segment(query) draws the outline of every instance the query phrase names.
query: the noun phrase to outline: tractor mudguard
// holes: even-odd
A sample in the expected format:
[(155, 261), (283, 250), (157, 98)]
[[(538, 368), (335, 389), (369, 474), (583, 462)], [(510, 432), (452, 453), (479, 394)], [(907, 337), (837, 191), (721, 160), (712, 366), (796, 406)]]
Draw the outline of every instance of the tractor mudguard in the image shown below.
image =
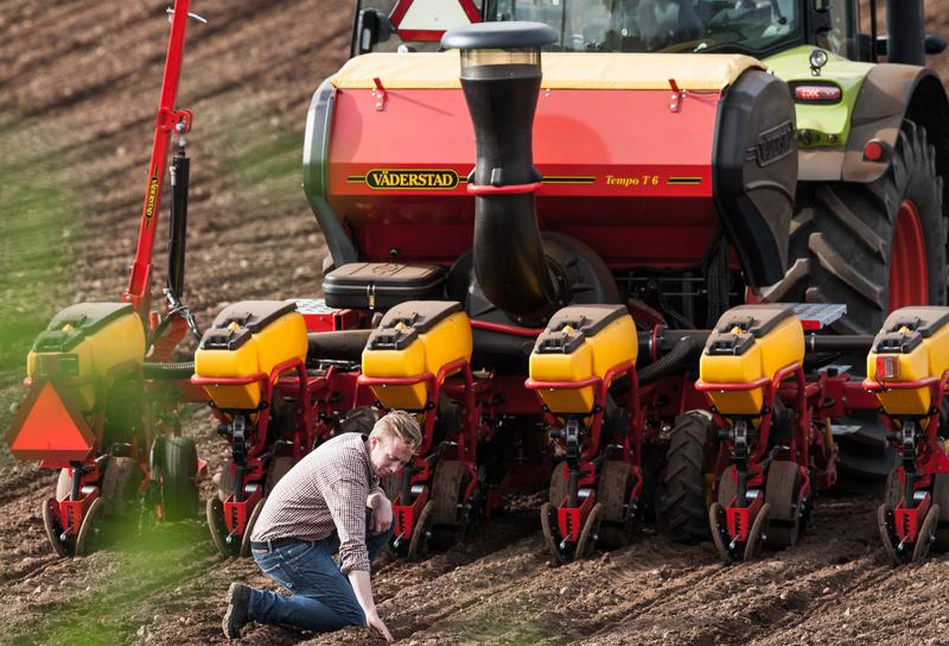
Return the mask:
[(839, 181), (867, 183), (877, 180), (885, 173), (889, 165), (889, 160), (873, 161), (863, 159), (863, 150), (867, 142), (876, 139), (890, 149), (895, 147), (903, 119), (909, 118), (926, 129), (932, 142), (936, 145), (939, 174), (944, 175), (949, 163), (949, 102), (938, 76), (930, 69), (916, 66), (895, 64), (878, 64), (870, 70), (860, 90), (851, 118), (851, 128), (846, 148), (817, 148), (800, 151), (801, 179), (807, 181)]

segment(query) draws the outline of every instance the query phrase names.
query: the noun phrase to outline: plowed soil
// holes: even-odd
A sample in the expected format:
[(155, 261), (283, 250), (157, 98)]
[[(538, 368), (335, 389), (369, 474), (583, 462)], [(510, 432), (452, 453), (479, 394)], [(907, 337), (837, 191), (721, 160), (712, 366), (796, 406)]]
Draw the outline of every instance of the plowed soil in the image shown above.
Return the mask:
[[(811, 529), (796, 548), (736, 567), (720, 566), (711, 544), (683, 547), (647, 530), (631, 547), (555, 569), (547, 560), (536, 513), (540, 498), (516, 500), (508, 513), (487, 523), (474, 539), (420, 563), (394, 562), (382, 567), (373, 580), (382, 615), (400, 643), (409, 644), (906, 644), (949, 644), (949, 561), (941, 556), (896, 570), (885, 564), (874, 521), (874, 498), (821, 498)], [(23, 361), (31, 339), (57, 309), (74, 302), (117, 299), (124, 289), (134, 251), (167, 34), (166, 2), (153, 0), (0, 0), (0, 428), (6, 428), (22, 394)], [(342, 0), (200, 0), (191, 9), (209, 17), (209, 24), (191, 23), (178, 104), (196, 113), (189, 151), (193, 160), (187, 301), (205, 325), (224, 304), (240, 299), (318, 296), (324, 243), (300, 189), (299, 161), (309, 95), (342, 63), (348, 50), (351, 6)], [(86, 558), (57, 559), (45, 537), (39, 508), (55, 487), (55, 475), (0, 455), (0, 644), (204, 644), (224, 641), (219, 626), (229, 581), (271, 585), (248, 560), (219, 561), (202, 520), (186, 521), (112, 544)], [(248, 626), (245, 644), (380, 643), (361, 629), (317, 636), (288, 628)], [(185, 426), (214, 472), (227, 454), (205, 410), (195, 410)], [(155, 251), (157, 284), (162, 284), (165, 229), (161, 229)], [(941, 4), (927, 2), (933, 32), (946, 24)], [(213, 496), (213, 483), (203, 482), (202, 497)]]

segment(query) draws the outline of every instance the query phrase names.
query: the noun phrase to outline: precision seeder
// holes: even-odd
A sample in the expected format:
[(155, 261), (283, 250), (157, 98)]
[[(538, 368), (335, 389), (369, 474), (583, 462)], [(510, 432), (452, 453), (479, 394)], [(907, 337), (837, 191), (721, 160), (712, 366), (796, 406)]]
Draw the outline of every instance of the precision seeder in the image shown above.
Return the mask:
[(949, 307), (906, 307), (892, 312), (875, 338), (867, 360), (866, 389), (877, 397), (890, 432), (889, 438), (899, 453), (899, 463), (887, 481), (883, 501), (877, 511), (879, 530), (888, 559), (895, 565), (924, 560), (932, 545), (940, 551), (949, 551), (949, 459), (947, 453), (946, 389), (949, 384)]
[[(504, 505), (507, 494), (548, 490), (539, 515), (546, 548), (558, 564), (628, 544), (640, 523), (655, 521), (676, 542), (713, 540), (723, 561), (734, 564), (796, 543), (817, 497), (845, 472), (847, 439), (833, 428), (858, 412), (870, 418), (881, 408), (900, 458), (880, 510), (881, 536), (894, 563), (921, 559), (949, 517), (949, 469), (941, 412), (949, 360), (949, 313), (928, 303), (945, 303), (945, 216), (939, 173), (946, 168), (949, 103), (938, 77), (922, 66), (921, 15), (888, 1), (890, 41), (855, 32), (859, 6), (848, 2), (708, 2), (702, 13), (655, 33), (616, 3), (602, 3), (606, 17), (524, 0), (463, 1), (446, 34), (442, 4), (399, 0), (390, 17), (359, 2), (351, 60), (317, 88), (308, 110), (302, 184), (328, 248), (322, 299), (240, 301), (227, 306), (203, 334), (182, 303), (189, 161), (183, 152), (193, 116), (174, 106), (189, 2), (176, 0), (135, 263), (123, 303), (73, 305), (54, 317), (27, 360), (30, 392), (8, 437), (14, 455), (63, 469), (57, 494), (42, 507), (51, 542), (61, 553), (88, 553), (103, 509), (126, 513), (131, 506), (168, 520), (196, 515), (200, 460), (176, 422), (181, 404), (208, 403), (230, 452), (205, 513), (215, 546), (225, 556), (246, 554), (257, 514), (278, 479), (318, 443), (341, 432), (366, 432), (383, 411), (403, 408), (419, 416), (424, 440), (413, 460), (384, 486), (394, 503), (396, 555), (416, 558), (465, 536)], [(161, 314), (150, 311), (151, 261), (168, 141), (179, 136), (173, 164), (167, 301)], [(443, 52), (398, 52), (369, 52), (393, 36), (440, 42)], [(198, 343), (193, 362), (171, 363), (172, 352), (190, 331)], [(855, 356), (867, 360), (867, 381), (846, 373)], [(888, 64), (876, 63), (884, 44), (891, 54)], [(846, 43), (829, 52), (818, 43)]]

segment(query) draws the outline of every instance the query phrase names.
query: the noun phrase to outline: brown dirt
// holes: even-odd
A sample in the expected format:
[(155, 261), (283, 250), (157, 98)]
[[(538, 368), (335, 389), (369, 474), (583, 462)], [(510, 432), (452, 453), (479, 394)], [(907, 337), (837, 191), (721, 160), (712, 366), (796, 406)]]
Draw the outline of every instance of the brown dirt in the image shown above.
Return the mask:
[[(682, 547), (649, 533), (627, 549), (555, 569), (545, 557), (534, 500), (523, 500), (506, 516), (488, 522), (475, 539), (419, 564), (393, 563), (381, 569), (373, 581), (383, 616), (400, 642), (406, 644), (937, 644), (948, 641), (946, 556), (895, 571), (885, 564), (875, 529), (872, 498), (821, 499), (813, 528), (797, 548), (737, 567), (720, 566), (710, 545)], [(113, 300), (123, 291), (134, 249), (165, 42), (164, 1), (0, 0), (0, 178), (0, 188), (28, 184), (41, 204), (49, 197), (55, 217), (44, 224), (42, 236), (0, 244), (0, 294), (9, 314), (31, 322), (27, 341), (55, 309), (80, 300)], [(191, 24), (179, 102), (197, 115), (189, 149), (193, 164), (187, 300), (205, 324), (227, 301), (256, 297), (277, 298), (318, 294), (323, 242), (299, 188), (300, 142), (310, 93), (343, 61), (349, 38), (350, 3), (339, 0), (243, 0), (201, 0), (192, 8), (212, 19), (208, 26)], [(232, 580), (269, 585), (249, 561), (218, 561), (201, 521), (186, 522), (118, 543), (86, 558), (55, 559), (43, 532), (39, 506), (55, 486), (55, 476), (0, 457), (0, 644), (199, 643), (223, 642), (219, 625), (225, 591)], [(251, 644), (380, 643), (360, 629), (320, 637), (281, 627), (249, 627), (244, 642)], [(0, 426), (10, 421), (7, 406), (18, 399), (24, 340), (5, 347), (0, 333)], [(196, 411), (186, 425), (214, 470), (227, 454), (205, 411)], [(28, 210), (0, 212), (0, 234), (37, 216)], [(11, 266), (19, 258), (33, 258), (24, 249), (47, 260), (36, 270)], [(165, 232), (161, 232), (154, 257), (162, 258)], [(932, 21), (934, 30), (948, 22), (942, 12)], [(212, 495), (211, 482), (203, 483), (203, 497)]]

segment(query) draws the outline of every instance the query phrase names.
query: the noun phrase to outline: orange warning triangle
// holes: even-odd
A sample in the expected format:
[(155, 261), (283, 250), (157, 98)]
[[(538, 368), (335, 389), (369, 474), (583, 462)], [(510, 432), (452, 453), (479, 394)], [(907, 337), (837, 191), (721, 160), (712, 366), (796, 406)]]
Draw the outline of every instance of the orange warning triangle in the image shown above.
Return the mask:
[(390, 20), (399, 33), (399, 37), (404, 41), (439, 41), (446, 30), (481, 21), (480, 13), (472, 0), (398, 0), (390, 15)]
[(59, 394), (51, 382), (45, 381), (34, 385), (22, 406), (7, 435), (7, 440), (12, 454), (19, 459), (30, 460), (40, 459), (50, 461), (83, 461), (95, 446), (95, 438), (85, 421)]

